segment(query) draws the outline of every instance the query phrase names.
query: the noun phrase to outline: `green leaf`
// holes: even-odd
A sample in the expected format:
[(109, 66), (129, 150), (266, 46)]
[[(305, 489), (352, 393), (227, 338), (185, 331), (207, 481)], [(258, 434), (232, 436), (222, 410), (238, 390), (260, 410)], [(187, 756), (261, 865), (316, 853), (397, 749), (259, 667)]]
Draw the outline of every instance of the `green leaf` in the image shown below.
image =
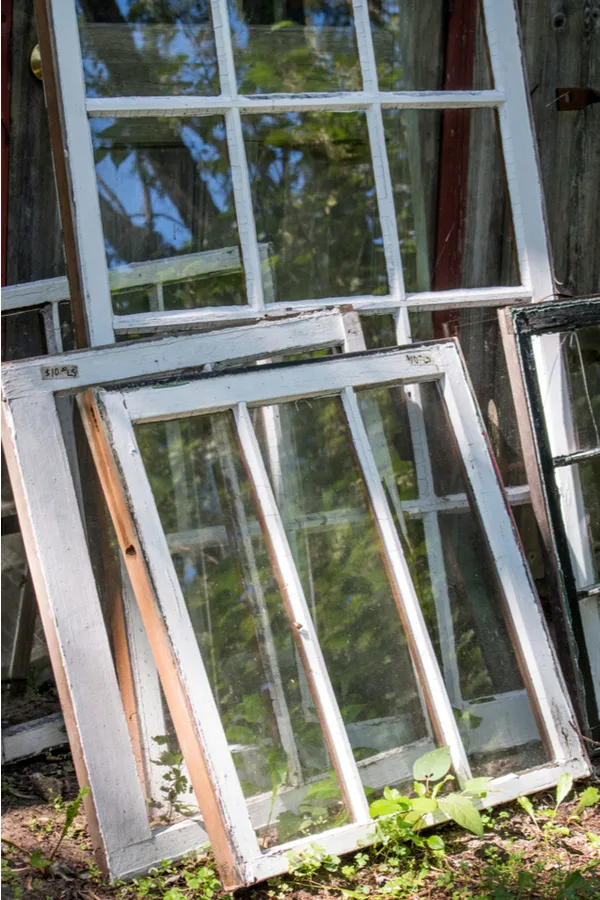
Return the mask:
[(442, 852), (445, 848), (445, 844), (442, 838), (438, 835), (431, 835), (426, 839), (426, 843), (429, 848), (430, 849), (437, 852)]
[(536, 825), (538, 824), (534, 808), (528, 797), (521, 796), (516, 799), (519, 804), (525, 811)]
[(477, 777), (467, 781), (464, 788), (463, 793), (474, 796), (485, 796), (487, 792), (487, 787), (492, 780), (490, 777)]
[(568, 773), (563, 773), (558, 780), (556, 790), (556, 800), (555, 809), (557, 809), (570, 792), (573, 786), (573, 777)]
[(586, 835), (593, 849), (597, 849), (600, 850), (600, 835), (590, 832), (586, 832)]
[(426, 793), (426, 789), (425, 785), (420, 782), (415, 781), (413, 785), (414, 790), (416, 794), (420, 797), (424, 796)]
[(436, 781), (444, 777), (450, 769), (452, 764), (449, 747), (442, 747), (425, 754), (415, 761), (413, 768), (413, 778), (418, 781), (432, 780)]
[(484, 827), (479, 812), (475, 807), (471, 799), (460, 794), (452, 793), (439, 799), (439, 805), (443, 812), (447, 814), (450, 818), (462, 827), (480, 837), (484, 835)]
[(176, 888), (172, 888), (166, 892), (163, 896), (163, 900), (186, 900), (185, 896), (180, 890)]
[(425, 797), (417, 797), (411, 801), (411, 806), (412, 810), (422, 815), (433, 812), (438, 808), (438, 802), (436, 799)]
[(593, 806), (600, 800), (600, 792), (598, 788), (591, 786), (584, 790), (584, 791), (580, 796), (576, 812), (579, 816), (584, 810)]
[(306, 799), (317, 798), (326, 799), (339, 797), (341, 792), (339, 786), (334, 782), (329, 779), (325, 779), (318, 782), (311, 784), (306, 794)]
[(42, 857), (40, 851), (36, 850), (31, 854), (29, 862), (32, 867), (39, 869), (46, 869), (51, 865), (51, 861)]
[(80, 789), (76, 799), (66, 807), (65, 823), (63, 829), (64, 833), (68, 831), (77, 815), (81, 806), (84, 797), (90, 793), (90, 787), (85, 786)]
[(375, 801), (371, 803), (369, 808), (371, 817), (374, 818), (381, 816), (392, 814), (407, 810), (409, 807), (408, 803), (402, 803), (397, 800), (388, 800), (384, 798)]

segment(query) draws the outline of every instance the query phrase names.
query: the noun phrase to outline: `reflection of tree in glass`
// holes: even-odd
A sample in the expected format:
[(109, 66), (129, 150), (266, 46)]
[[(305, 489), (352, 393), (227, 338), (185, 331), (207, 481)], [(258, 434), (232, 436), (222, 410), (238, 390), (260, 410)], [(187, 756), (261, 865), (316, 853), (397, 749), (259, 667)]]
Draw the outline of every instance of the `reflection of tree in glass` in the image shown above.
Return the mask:
[(288, 0), (266, 3), (262, 0), (230, 0), (229, 7), (239, 91), (244, 94), (278, 92), (292, 93), (316, 91), (360, 90), (361, 82), (351, 3), (347, 0)]
[[(219, 116), (192, 118), (92, 119), (92, 132), (103, 225), (110, 266), (168, 258), (161, 276), (165, 281), (161, 308), (171, 309), (244, 302), (243, 281), (224, 120)], [(178, 268), (172, 257), (220, 250), (234, 247), (234, 255), (222, 262), (214, 260), (215, 273), (191, 277), (185, 278), (185, 260)], [(148, 289), (138, 289), (120, 295), (118, 312), (144, 311), (150, 303)], [(169, 280), (169, 267), (174, 270)]]
[(178, 95), (183, 94), (206, 95), (219, 93), (215, 45), (207, 0), (95, 0), (77, 0), (85, 79), (88, 96)]
[[(236, 457), (236, 480), (252, 540), (251, 552), (256, 575), (255, 582), (249, 578), (248, 549), (240, 538), (239, 505), (237, 511), (230, 480), (224, 475), (223, 448), (216, 436), (224, 433), (229, 449), (236, 446), (229, 416), (205, 416), (181, 421), (181, 442), (176, 463), (165, 423), (137, 427), (139, 445), (165, 532), (172, 537), (180, 533), (171, 554), (227, 737), (234, 750), (233, 756), (246, 797), (271, 794), (265, 817), (267, 845), (275, 841), (274, 803), (282, 791), (315, 779), (331, 781), (331, 765), (312, 702), (308, 704), (296, 654), (295, 644), (252, 503), (249, 484)], [(256, 596), (259, 591), (264, 599), (301, 770), (294, 777), (281, 740), (280, 723), (274, 708), (273, 684), (266, 675), (264, 638), (256, 611)], [(298, 795), (294, 807), (324, 806), (315, 795)], [(326, 827), (322, 816), (308, 817), (307, 834)], [(331, 800), (331, 817), (340, 815), (341, 794)]]
[(244, 136), (249, 167), (258, 239), (271, 245), (273, 266), (277, 282), (277, 299), (288, 301), (306, 299), (387, 293), (388, 286), (365, 113), (309, 113), (243, 117)]

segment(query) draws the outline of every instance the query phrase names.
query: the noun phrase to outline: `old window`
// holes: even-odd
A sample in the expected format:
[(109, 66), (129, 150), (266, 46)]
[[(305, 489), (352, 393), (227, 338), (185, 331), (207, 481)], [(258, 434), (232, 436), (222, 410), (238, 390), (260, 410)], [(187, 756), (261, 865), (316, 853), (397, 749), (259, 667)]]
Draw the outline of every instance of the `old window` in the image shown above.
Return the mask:
[[(370, 11), (363, 2), (310, 2), (301, 8), (215, 2), (126, 8), (108, 14), (102, 4), (47, 1), (47, 95), (60, 97), (62, 131), (54, 149), (68, 150), (70, 194), (63, 193), (63, 218), (80, 274), (72, 295), (82, 298), (91, 343), (108, 343), (117, 334), (263, 317), (275, 303), (278, 314), (351, 300), (355, 310), (394, 313), (400, 343), (411, 336), (406, 310), (504, 304), (515, 299), (540, 299), (553, 292), (537, 171), (522, 73), (515, 14), (511, 0), (464, 3), (447, 17), (440, 3), (429, 2), (410, 12), (388, 2)], [(137, 276), (152, 262), (160, 273), (159, 288), (150, 290)], [(426, 33), (430, 52), (415, 53)], [(273, 50), (264, 57), (265, 40)]]
[[(571, 653), (571, 660), (562, 666), (571, 674), (575, 691), (579, 693), (592, 733), (598, 730), (598, 711), (600, 707), (600, 675), (599, 664), (600, 628), (599, 581), (600, 577), (599, 492), (599, 375), (598, 356), (600, 311), (598, 298), (583, 298), (577, 301), (546, 304), (515, 310), (503, 320), (507, 353), (515, 352), (515, 363), (511, 368), (511, 380), (523, 419), (530, 410), (534, 442), (543, 480), (540, 484), (533, 454), (529, 454), (528, 477), (532, 485), (540, 485), (532, 494), (537, 498), (536, 510), (548, 555), (557, 553), (562, 572), (556, 578), (555, 592), (565, 596), (565, 624), (561, 629), (562, 654)], [(524, 385), (526, 404), (518, 400)], [(560, 628), (561, 611), (557, 608), (555, 615)], [(526, 420), (521, 426), (527, 437), (528, 424)]]
[[(285, 871), (287, 847), (306, 844), (299, 821), (332, 850), (350, 849), (372, 832), (365, 793), (408, 780), (412, 761), (427, 746), (449, 745), (459, 784), (475, 773), (493, 776), (492, 803), (552, 783), (562, 771), (587, 772), (528, 573), (454, 342), (276, 365), (198, 378), (198, 366), (219, 359), (253, 335), (255, 355), (292, 352), (329, 326), (331, 343), (340, 341), (339, 316), (325, 313), (316, 321), (281, 323), (256, 328), (85, 352), (6, 367), (8, 459), (26, 534), (37, 543), (36, 583), (49, 633), (57, 635), (69, 679), (81, 766), (90, 782), (111, 871), (122, 875), (199, 844), (207, 831), (224, 878), (231, 886)], [(164, 693), (166, 719), (172, 720), (202, 815), (166, 827), (148, 819), (117, 687), (77, 514), (68, 519), (75, 496), (62, 455), (53, 397), (66, 391), (78, 396), (104, 492)], [(445, 588), (435, 586), (417, 517), (457, 496), (439, 516), (440, 544), (451, 576)], [(421, 457), (429, 439), (454, 447), (452, 467), (431, 465), (429, 482), (423, 476)], [(31, 427), (47, 426), (43, 457), (52, 460), (53, 484), (47, 487)], [(94, 628), (93, 664), (86, 653), (86, 678), (75, 679), (82, 662), (76, 646)], [(66, 612), (85, 578), (86, 614), (71, 622)], [(271, 440), (281, 423), (295, 451), (285, 460), (283, 443)], [(127, 812), (113, 800), (117, 783), (127, 799)], [(101, 720), (90, 694), (103, 690)], [(56, 471), (61, 479), (61, 503), (55, 501)], [(461, 557), (477, 554), (476, 571)], [(103, 668), (97, 685), (88, 666)], [(118, 383), (147, 382), (122, 391)], [(49, 505), (57, 527), (47, 528)], [(372, 652), (385, 644), (385, 660)], [(95, 396), (81, 390), (101, 384)]]

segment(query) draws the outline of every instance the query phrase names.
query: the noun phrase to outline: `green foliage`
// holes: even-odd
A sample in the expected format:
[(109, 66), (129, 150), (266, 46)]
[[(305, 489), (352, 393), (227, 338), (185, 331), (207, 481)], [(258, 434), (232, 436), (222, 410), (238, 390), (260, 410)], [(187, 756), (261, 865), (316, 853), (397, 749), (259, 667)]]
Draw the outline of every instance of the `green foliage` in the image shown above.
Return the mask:
[[(195, 806), (182, 802), (181, 797), (189, 791), (190, 787), (188, 779), (183, 770), (184, 762), (181, 752), (164, 749), (157, 759), (152, 759), (153, 763), (167, 769), (162, 777), (163, 783), (160, 788), (164, 803), (154, 800), (153, 805), (165, 810), (161, 817), (166, 825), (171, 822), (175, 814), (186, 816), (195, 814), (198, 810)], [(168, 735), (153, 736), (153, 741), (160, 746), (168, 747), (170, 740)]]
[(532, 803), (528, 797), (520, 796), (516, 799), (519, 804), (525, 811), (535, 825), (539, 828), (538, 822), (536, 817), (535, 810)]
[(573, 777), (568, 773), (564, 773), (559, 777), (556, 789), (556, 795), (555, 810), (557, 810), (560, 805), (568, 795), (572, 789), (573, 785)]
[[(157, 867), (150, 869), (146, 877), (132, 880), (133, 889), (138, 900), (210, 900), (221, 891), (221, 884), (212, 866), (207, 864), (205, 857), (192, 855), (179, 866), (165, 860)], [(128, 898), (132, 895), (125, 886), (120, 894), (124, 898)], [(223, 900), (233, 900), (228, 894)]]
[(370, 812), (373, 817), (385, 816), (376, 824), (376, 837), (378, 844), (384, 848), (387, 855), (394, 852), (405, 856), (407, 846), (426, 848), (437, 854), (444, 854), (444, 842), (440, 836), (434, 834), (424, 840), (420, 833), (425, 823), (425, 817), (439, 810), (462, 827), (479, 836), (483, 836), (484, 828), (481, 816), (474, 804), (474, 798), (485, 797), (490, 778), (479, 778), (470, 780), (461, 793), (455, 792), (441, 794), (444, 785), (454, 777), (449, 773), (452, 763), (449, 748), (445, 747), (430, 752), (417, 759), (413, 765), (414, 789), (415, 797), (401, 795), (399, 791), (388, 787), (383, 791), (383, 797), (370, 804)]
[(590, 808), (596, 805), (600, 799), (600, 790), (596, 787), (590, 786), (585, 789), (579, 798), (576, 810), (576, 815), (580, 815), (585, 809)]

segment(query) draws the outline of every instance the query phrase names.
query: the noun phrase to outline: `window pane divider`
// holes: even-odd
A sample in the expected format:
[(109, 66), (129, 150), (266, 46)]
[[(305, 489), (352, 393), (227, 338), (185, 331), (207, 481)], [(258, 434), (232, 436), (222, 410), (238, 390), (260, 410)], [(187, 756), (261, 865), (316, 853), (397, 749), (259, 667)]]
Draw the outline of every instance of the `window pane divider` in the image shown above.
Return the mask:
[(419, 681), (424, 691), (434, 730), (441, 744), (449, 747), (455, 772), (460, 783), (464, 784), (471, 776), (471, 770), (443, 678), (419, 603), (371, 448), (370, 443), (354, 391), (349, 386), (342, 390), (343, 404), (357, 456), (361, 467), (371, 502), (376, 525), (382, 542), (386, 566), (396, 602), (406, 633), (413, 663), (420, 676)]
[[(240, 111), (235, 105), (224, 110), (232, 183), (240, 244), (245, 275), (247, 299), (250, 307), (254, 309), (262, 309), (264, 305), (264, 297), (261, 267), (248, 168), (243, 137)], [(223, 94), (235, 97), (237, 93), (237, 84), (227, 0), (211, 0), (211, 9), (221, 90)]]
[(358, 824), (370, 821), (369, 808), (358, 769), (322, 653), (314, 625), (293, 557), (290, 546), (246, 405), (240, 402), (233, 410), (244, 463), (251, 481), (259, 514), (269, 542), (272, 558), (285, 606), (319, 715), (326, 743), (335, 768), (351, 819)]
[(268, 94), (255, 96), (222, 94), (217, 96), (144, 96), (87, 98), (86, 103), (87, 114), (91, 117), (140, 117), (158, 115), (162, 117), (175, 116), (179, 117), (223, 114), (234, 108), (245, 114), (258, 114), (267, 112), (340, 110), (349, 111), (365, 109), (377, 102), (385, 109), (401, 108), (416, 109), (495, 108), (505, 104), (505, 94), (498, 90), (482, 90), (478, 91), (428, 91), (378, 92), (358, 91), (291, 94)]

